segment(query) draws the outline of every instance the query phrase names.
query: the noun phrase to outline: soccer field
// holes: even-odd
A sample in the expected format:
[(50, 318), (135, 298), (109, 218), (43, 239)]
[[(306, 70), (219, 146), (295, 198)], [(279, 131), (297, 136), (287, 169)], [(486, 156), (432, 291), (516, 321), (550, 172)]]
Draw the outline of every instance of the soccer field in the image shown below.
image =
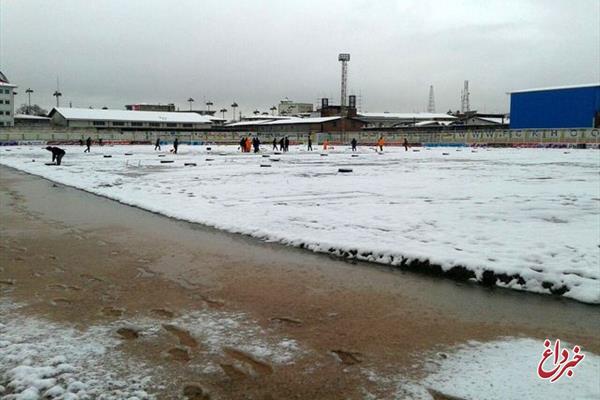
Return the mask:
[[(405, 152), (403, 148), (386, 148), (382, 154), (363, 146), (354, 154), (347, 146), (311, 153), (293, 145), (289, 153), (276, 154), (268, 147), (258, 154), (242, 154), (233, 146), (180, 146), (178, 154), (172, 154), (165, 145), (162, 152), (153, 151), (153, 146), (92, 147), (92, 152), (84, 155), (82, 146), (65, 146), (66, 155), (61, 166), (47, 166), (51, 153), (39, 147), (22, 146), (0, 149), (0, 163), (65, 184), (169, 216), (307, 249), (385, 264), (423, 268), (438, 266), (444, 271), (465, 271), (473, 279), (511, 288), (542, 293), (556, 293), (588, 303), (600, 303), (600, 256), (600, 155), (597, 150), (530, 149), (415, 148)], [(338, 172), (340, 168), (353, 170), (345, 173)]]

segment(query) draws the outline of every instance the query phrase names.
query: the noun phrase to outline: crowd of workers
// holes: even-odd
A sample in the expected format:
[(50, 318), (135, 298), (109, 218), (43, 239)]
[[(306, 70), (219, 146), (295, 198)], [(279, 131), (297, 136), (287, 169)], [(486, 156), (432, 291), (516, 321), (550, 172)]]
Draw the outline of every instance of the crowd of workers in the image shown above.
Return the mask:
[[(261, 140), (256, 136), (252, 137), (244, 137), (240, 140), (238, 149), (248, 153), (252, 152), (256, 153), (260, 152)], [(286, 136), (278, 140), (273, 137), (272, 147), (273, 151), (289, 152), (290, 139)], [(49, 146), (45, 148), (52, 153), (52, 162), (56, 162), (56, 165), (60, 165), (61, 161), (65, 154), (64, 150), (57, 147)], [(382, 152), (385, 144), (383, 136), (380, 136), (376, 144), (376, 149)], [(89, 153), (91, 150), (92, 140), (89, 136), (85, 142), (86, 148), (83, 153)], [(179, 143), (178, 138), (175, 138), (171, 152), (177, 154)], [(354, 137), (350, 143), (353, 152), (357, 151), (358, 142)], [(326, 151), (330, 148), (329, 141), (326, 137), (323, 141), (323, 150)], [(309, 135), (307, 143), (307, 151), (313, 151), (312, 140)], [(158, 137), (155, 142), (154, 150), (161, 150), (161, 141)], [(405, 151), (408, 151), (409, 143), (405, 137), (403, 144)], [(103, 146), (102, 138), (99, 138), (98, 145)], [(79, 142), (82, 147), (84, 143), (81, 139)]]

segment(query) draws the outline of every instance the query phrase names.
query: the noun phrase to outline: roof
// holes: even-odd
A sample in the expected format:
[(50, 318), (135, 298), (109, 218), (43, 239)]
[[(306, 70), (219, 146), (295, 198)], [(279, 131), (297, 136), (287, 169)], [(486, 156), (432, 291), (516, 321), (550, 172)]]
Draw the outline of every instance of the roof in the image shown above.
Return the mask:
[(240, 121), (232, 123), (227, 124), (226, 126), (229, 127), (248, 126), (261, 125), (264, 123), (272, 121), (270, 120), (247, 120), (245, 121)]
[(23, 114), (15, 114), (14, 117), (14, 119), (21, 119), (40, 120), (47, 120), (51, 119), (49, 117), (33, 115)]
[(413, 125), (417, 127), (426, 126), (447, 126), (452, 122), (448, 121), (443, 121), (425, 120), (427, 121), (423, 121), (417, 122)]
[(522, 93), (538, 91), (560, 90), (567, 89), (585, 88), (592, 87), (596, 87), (596, 86), (600, 87), (600, 81), (599, 83), (581, 84), (577, 85), (561, 86), (548, 87), (538, 88), (519, 90), (508, 92), (506, 94)]
[(503, 118), (493, 117), (479, 117), (477, 116), (473, 118), (476, 118), (485, 121), (493, 123), (502, 124), (508, 124), (509, 122), (509, 118), (507, 117)]
[(254, 115), (252, 116), (247, 116), (243, 117), (245, 121), (246, 120), (268, 120), (285, 119), (289, 119), (290, 117), (283, 116), (265, 115)]
[(340, 116), (335, 116), (331, 117), (323, 117), (301, 118), (296, 117), (285, 120), (281, 120), (271, 121), (262, 125), (282, 125), (293, 124), (322, 123), (340, 119)]
[(259, 125), (264, 126), (282, 125), (295, 124), (309, 124), (322, 123), (326, 122), (340, 119), (340, 116), (335, 116), (331, 117), (317, 117), (309, 118), (289, 117), (284, 119), (280, 118), (275, 120), (269, 119), (258, 120), (248, 121), (241, 121), (225, 125), (228, 127), (253, 126)]
[(211, 123), (211, 118), (191, 112), (173, 112), (151, 111), (133, 111), (125, 110), (103, 109), (73, 108), (53, 108), (49, 115), (51, 118), (56, 111), (69, 120), (93, 120), (116, 121), (164, 122), (185, 123)]
[(386, 113), (388, 112), (380, 113), (374, 113), (366, 112), (364, 113), (358, 113), (357, 117), (370, 118), (379, 118), (400, 119), (404, 119), (408, 120), (415, 119), (422, 120), (447, 119), (456, 119), (456, 117), (448, 114), (442, 113)]
[(5, 87), (10, 87), (15, 88), (18, 86), (9, 83), (0, 81), (0, 86)]

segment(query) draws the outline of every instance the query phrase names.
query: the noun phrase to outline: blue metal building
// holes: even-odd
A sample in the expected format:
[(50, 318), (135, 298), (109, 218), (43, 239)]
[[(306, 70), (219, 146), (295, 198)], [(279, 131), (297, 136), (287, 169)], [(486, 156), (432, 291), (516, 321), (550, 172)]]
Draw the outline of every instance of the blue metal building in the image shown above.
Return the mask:
[(524, 90), (510, 92), (510, 129), (563, 128), (590, 128), (597, 127), (600, 123), (600, 83), (595, 84)]

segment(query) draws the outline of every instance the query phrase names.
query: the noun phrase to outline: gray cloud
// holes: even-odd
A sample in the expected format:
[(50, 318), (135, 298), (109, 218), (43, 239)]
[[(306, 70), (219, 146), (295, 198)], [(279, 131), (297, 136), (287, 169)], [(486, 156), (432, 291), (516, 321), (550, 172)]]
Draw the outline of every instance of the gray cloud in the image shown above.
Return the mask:
[(435, 85), (437, 111), (458, 108), (463, 80), (470, 79), (472, 108), (489, 111), (508, 111), (506, 91), (523, 88), (593, 82), (600, 81), (600, 0), (555, 1), (366, 1), (358, 0), (214, 1), (30, 0), (8, 1), (0, 2), (0, 68), (19, 88), (18, 102), (25, 102), (24, 88), (33, 87), (35, 102), (50, 108), (54, 103), (52, 95), (60, 75), (62, 104), (118, 108), (130, 102), (173, 102), (186, 109), (188, 96), (196, 99), (196, 108), (205, 98), (226, 109), (235, 100), (246, 114), (257, 108), (264, 111), (284, 97), (311, 102), (324, 95), (339, 101), (339, 52), (350, 52), (349, 85), (353, 92), (363, 94), (363, 109), (370, 111), (425, 111), (429, 84)]

